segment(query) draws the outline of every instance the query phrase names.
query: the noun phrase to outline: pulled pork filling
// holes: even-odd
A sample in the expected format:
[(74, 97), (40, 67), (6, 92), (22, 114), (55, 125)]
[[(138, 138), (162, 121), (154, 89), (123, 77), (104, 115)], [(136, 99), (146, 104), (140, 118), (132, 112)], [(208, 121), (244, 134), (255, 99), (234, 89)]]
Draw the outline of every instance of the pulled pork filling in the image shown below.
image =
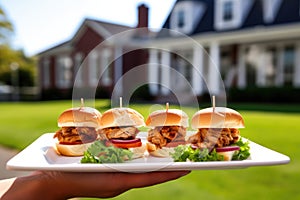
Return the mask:
[(57, 138), (60, 144), (79, 144), (92, 142), (97, 139), (97, 134), (95, 128), (87, 127), (63, 127), (57, 131), (56, 132), (54, 136), (54, 138)]
[(147, 140), (151, 143), (156, 145), (159, 148), (161, 148), (168, 145), (170, 143), (174, 143), (176, 142), (181, 143), (185, 143), (186, 128), (185, 128), (181, 126), (161, 126), (159, 127), (155, 127), (155, 128), (148, 131), (148, 136)]
[(107, 139), (125, 139), (123, 140), (130, 139), (134, 139), (138, 133), (140, 131), (135, 127), (130, 126), (128, 126), (123, 127), (110, 127), (99, 130), (98, 133), (101, 137), (101, 135), (105, 135)]
[(239, 137), (240, 133), (238, 129), (232, 128), (215, 129), (211, 128), (212, 129), (206, 128), (202, 128), (197, 130), (199, 131), (194, 135), (193, 135), (188, 138), (188, 142), (199, 147), (201, 149), (206, 148), (211, 149), (215, 147), (223, 147), (228, 146), (235, 143), (239, 140)]

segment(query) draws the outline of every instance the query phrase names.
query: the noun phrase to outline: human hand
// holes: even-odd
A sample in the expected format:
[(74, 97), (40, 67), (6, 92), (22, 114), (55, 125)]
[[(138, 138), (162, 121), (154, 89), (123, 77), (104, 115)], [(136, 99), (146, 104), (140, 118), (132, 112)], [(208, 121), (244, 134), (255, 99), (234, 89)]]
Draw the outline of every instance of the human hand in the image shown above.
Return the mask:
[(65, 172), (46, 172), (37, 172), (30, 176), (17, 178), (3, 197), (9, 199), (44, 199), (42, 200), (51, 199), (64, 199), (78, 197), (90, 197), (107, 198), (116, 196), (133, 188), (138, 188), (145, 187), (173, 180), (188, 174), (189, 171), (156, 172), (140, 173), (109, 172), (105, 173), (79, 173), (71, 172), (73, 173)]

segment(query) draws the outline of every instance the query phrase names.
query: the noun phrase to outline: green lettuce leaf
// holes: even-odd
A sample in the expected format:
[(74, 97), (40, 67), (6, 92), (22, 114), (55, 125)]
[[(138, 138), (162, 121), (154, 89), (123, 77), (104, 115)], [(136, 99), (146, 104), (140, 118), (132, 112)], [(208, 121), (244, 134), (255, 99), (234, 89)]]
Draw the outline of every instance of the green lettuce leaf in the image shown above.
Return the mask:
[(216, 153), (215, 149), (211, 152), (210, 153), (208, 149), (199, 150), (201, 149), (194, 149), (189, 145), (180, 145), (175, 148), (173, 153), (170, 154), (174, 161), (175, 162), (181, 162), (192, 161), (196, 162), (215, 161), (223, 161), (224, 159), (224, 157), (223, 156)]
[[(192, 161), (196, 162), (215, 161), (223, 161), (224, 157), (216, 152), (215, 149), (212, 151), (210, 153), (208, 149), (199, 150), (201, 149), (194, 149), (189, 145), (179, 145), (179, 146), (175, 148), (173, 153), (170, 154), (174, 161), (175, 162), (181, 162)], [(241, 137), (238, 142), (233, 145), (238, 146), (239, 146), (240, 150), (235, 152), (232, 158), (232, 160), (243, 160), (247, 159), (250, 155), (250, 145), (249, 147), (250, 142), (247, 140), (243, 140)]]
[(113, 146), (106, 146), (104, 142), (99, 141), (95, 141), (84, 153), (84, 155), (82, 159), (81, 158), (81, 163), (121, 163), (127, 160), (131, 160), (133, 155), (133, 154), (130, 150), (119, 148), (117, 148)]
[(241, 147), (240, 148), (240, 150), (235, 152), (232, 158), (232, 160), (243, 160), (247, 159), (250, 155), (250, 145), (249, 147), (250, 142), (247, 140), (243, 140), (243, 138), (240, 138), (238, 142), (233, 145)]

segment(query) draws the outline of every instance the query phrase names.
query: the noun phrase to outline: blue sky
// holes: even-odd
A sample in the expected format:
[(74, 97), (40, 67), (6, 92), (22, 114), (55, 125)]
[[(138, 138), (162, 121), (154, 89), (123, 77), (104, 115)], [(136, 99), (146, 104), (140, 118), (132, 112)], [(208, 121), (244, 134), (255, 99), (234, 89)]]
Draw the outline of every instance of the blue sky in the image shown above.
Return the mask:
[(149, 6), (149, 24), (150, 28), (157, 29), (161, 27), (176, 0), (90, 0), (1, 0), (0, 5), (4, 10), (9, 19), (13, 23), (15, 30), (15, 34), (13, 37), (12, 43), (16, 48), (23, 49), (27, 55), (31, 56), (57, 44), (65, 41), (71, 38), (82, 22), (84, 18), (90, 18), (124, 25), (135, 26), (137, 23), (137, 6), (142, 3), (144, 3)]

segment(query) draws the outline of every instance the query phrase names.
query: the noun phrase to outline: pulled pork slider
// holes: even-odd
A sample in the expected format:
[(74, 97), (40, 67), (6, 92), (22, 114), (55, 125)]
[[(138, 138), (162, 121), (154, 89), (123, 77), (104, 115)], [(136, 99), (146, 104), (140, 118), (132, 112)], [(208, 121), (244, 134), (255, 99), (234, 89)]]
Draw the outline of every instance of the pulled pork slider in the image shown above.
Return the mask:
[(239, 150), (239, 148), (233, 145), (238, 141), (240, 137), (240, 133), (238, 128), (244, 128), (244, 121), (240, 113), (232, 109), (223, 107), (211, 107), (200, 110), (194, 114), (191, 121), (191, 125), (193, 129), (199, 130), (193, 135), (188, 138), (187, 142), (191, 144), (194, 148), (198, 148), (202, 149), (206, 148), (210, 150), (216, 148), (217, 153), (221, 153), (224, 157), (225, 160), (231, 160), (230, 155), (226, 153), (232, 154), (235, 150)]
[(73, 108), (65, 110), (58, 118), (58, 126), (60, 129), (55, 133), (54, 138), (58, 139), (56, 146), (57, 151), (62, 155), (69, 156), (82, 156), (84, 152), (97, 138), (97, 130), (100, 125), (101, 113), (97, 110), (93, 108), (89, 107), (76, 107), (78, 108)]
[(143, 156), (146, 149), (142, 142), (140, 138), (136, 138), (139, 131), (138, 127), (144, 126), (145, 125), (143, 116), (135, 110), (130, 108), (121, 107), (119, 108), (113, 108), (104, 112), (101, 118), (101, 123), (100, 127), (102, 127), (98, 130), (99, 138), (102, 140), (106, 140), (109, 144), (119, 148), (130, 149), (133, 153), (133, 158), (138, 158)]
[(147, 138), (148, 142), (147, 145), (147, 149), (150, 155), (158, 157), (168, 157), (170, 152), (172, 152), (175, 147), (181, 144), (185, 144), (186, 129), (188, 126), (188, 117), (186, 113), (181, 110), (177, 109), (168, 109), (166, 110), (158, 110), (151, 113), (148, 117), (146, 121), (146, 125), (151, 128), (148, 132), (148, 136)]

